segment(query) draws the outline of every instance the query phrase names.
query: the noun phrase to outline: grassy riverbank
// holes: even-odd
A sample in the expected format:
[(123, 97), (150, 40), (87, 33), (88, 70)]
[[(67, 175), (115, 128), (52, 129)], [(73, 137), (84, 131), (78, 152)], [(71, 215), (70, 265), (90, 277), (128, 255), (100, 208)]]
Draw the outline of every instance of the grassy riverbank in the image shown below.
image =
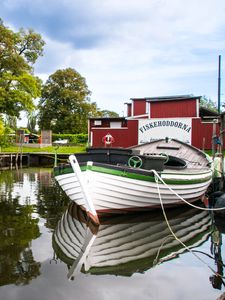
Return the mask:
[[(59, 153), (63, 153), (67, 154), (78, 153), (86, 152), (86, 145), (82, 144), (84, 145), (68, 146), (58, 146), (60, 147), (52, 146), (40, 148), (34, 148), (23, 146), (22, 148), (22, 152), (25, 153), (44, 153), (42, 152), (51, 153), (55, 153), (56, 150), (58, 154)], [(0, 148), (0, 153), (15, 153), (19, 152), (20, 154), (21, 150), (20, 147), (16, 146), (12, 146), (8, 147)], [(210, 150), (205, 150), (205, 154), (206, 153), (211, 156), (212, 155), (212, 151)]]
[[(78, 145), (76, 146), (61, 146), (57, 147), (55, 146), (51, 146), (40, 148), (34, 148), (23, 146), (22, 148), (22, 152), (25, 153), (44, 153), (42, 152), (51, 153), (55, 153), (57, 150), (57, 153), (67, 153), (65, 154), (76, 153), (85, 152), (86, 150), (86, 145)], [(21, 148), (17, 146), (11, 146), (9, 147), (1, 148), (1, 153), (14, 153), (21, 152)]]

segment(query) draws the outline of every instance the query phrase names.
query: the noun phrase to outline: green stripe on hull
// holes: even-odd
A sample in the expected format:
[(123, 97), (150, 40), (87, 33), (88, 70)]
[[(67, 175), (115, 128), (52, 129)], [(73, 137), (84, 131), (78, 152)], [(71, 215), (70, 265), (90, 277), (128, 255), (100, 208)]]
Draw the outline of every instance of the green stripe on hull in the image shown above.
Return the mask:
[[(154, 175), (147, 175), (135, 173), (131, 173), (127, 170), (118, 170), (96, 166), (87, 166), (87, 170), (90, 170), (96, 172), (107, 174), (115, 176), (125, 177), (127, 178), (134, 179), (138, 180), (151, 182), (155, 182), (155, 178)], [(177, 180), (173, 179), (163, 179), (165, 183), (172, 184), (180, 185), (187, 184), (195, 184), (207, 182), (211, 179), (211, 176), (210, 175), (205, 178), (199, 179), (186, 179), (182, 180), (182, 179)]]
[[(81, 169), (83, 171), (90, 170), (94, 172), (102, 173), (111, 175), (116, 176), (133, 179), (138, 180), (151, 182), (155, 182), (155, 178), (153, 174), (153, 173), (148, 175), (129, 172), (128, 168), (125, 170), (109, 168), (92, 165), (88, 165), (86, 166), (82, 166)], [(189, 178), (191, 179), (178, 179), (180, 180), (174, 179), (162, 179), (168, 184), (180, 185), (189, 184), (195, 184), (207, 182), (211, 180), (211, 175), (208, 176), (204, 178), (196, 179)], [(54, 174), (56, 175), (54, 176), (66, 174), (73, 173), (72, 167), (67, 166), (61, 169), (55, 169)], [(192, 177), (191, 173), (189, 177)], [(170, 175), (175, 175), (174, 173)], [(207, 173), (203, 173), (201, 174), (205, 174)]]
[[(57, 176), (67, 174), (73, 173), (73, 171), (72, 167), (68, 165), (69, 166), (58, 167), (54, 168), (54, 176)], [(88, 166), (82, 166), (81, 169), (82, 171), (86, 171), (87, 167)]]

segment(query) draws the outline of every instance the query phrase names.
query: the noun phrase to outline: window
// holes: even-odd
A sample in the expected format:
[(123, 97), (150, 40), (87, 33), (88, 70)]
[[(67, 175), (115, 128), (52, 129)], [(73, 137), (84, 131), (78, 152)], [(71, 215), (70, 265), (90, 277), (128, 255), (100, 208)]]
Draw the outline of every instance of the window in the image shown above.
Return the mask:
[(100, 120), (94, 120), (94, 126), (101, 126), (102, 125), (102, 121)]
[(121, 128), (121, 122), (120, 122), (112, 121), (114, 122), (110, 122), (110, 128)]

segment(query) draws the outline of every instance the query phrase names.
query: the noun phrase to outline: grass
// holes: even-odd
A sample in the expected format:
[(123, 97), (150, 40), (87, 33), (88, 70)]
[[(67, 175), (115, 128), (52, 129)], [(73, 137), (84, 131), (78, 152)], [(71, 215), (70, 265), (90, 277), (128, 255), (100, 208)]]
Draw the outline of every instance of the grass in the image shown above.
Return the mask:
[[(56, 149), (57, 151), (57, 153), (63, 153), (67, 154), (78, 153), (86, 152), (86, 144), (82, 144), (84, 145), (68, 146), (60, 146), (57, 148), (56, 146), (52, 146), (41, 148), (32, 148), (24, 146), (22, 148), (22, 152), (25, 153), (44, 153), (42, 152), (51, 153), (55, 153)], [(0, 147), (0, 153), (15, 153), (20, 152), (20, 147), (16, 146), (10, 146), (8, 147)], [(210, 150), (205, 150), (205, 153), (209, 154), (210, 156), (212, 155), (212, 151)], [(224, 150), (224, 154), (225, 156), (225, 152)]]
[[(74, 146), (61, 146), (57, 147), (55, 146), (51, 146), (40, 148), (32, 148), (24, 146), (22, 148), (22, 152), (25, 153), (44, 153), (42, 152), (49, 153), (55, 153), (57, 150), (57, 153), (63, 153), (68, 154), (84, 152), (86, 151), (86, 145), (78, 145)], [(20, 154), (21, 150), (20, 147), (16, 146), (10, 146), (8, 147), (2, 147), (0, 151), (0, 152), (5, 153), (7, 152), (11, 153), (15, 153), (19, 152)]]

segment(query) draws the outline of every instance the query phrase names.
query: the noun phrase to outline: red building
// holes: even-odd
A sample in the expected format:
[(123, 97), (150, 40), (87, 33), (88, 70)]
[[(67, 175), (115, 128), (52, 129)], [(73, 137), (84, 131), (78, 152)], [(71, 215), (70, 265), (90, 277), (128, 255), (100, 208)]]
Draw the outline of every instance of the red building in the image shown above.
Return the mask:
[[(168, 137), (175, 138), (190, 144), (198, 148), (211, 149), (212, 147), (213, 124), (218, 121), (218, 114), (212, 111), (200, 106), (200, 96), (183, 95), (181, 96), (147, 98), (132, 98), (129, 103), (125, 103), (127, 106), (127, 116), (115, 118), (89, 118), (89, 142), (91, 147), (128, 147), (148, 142), (156, 139)], [(218, 134), (218, 123), (216, 129)]]

